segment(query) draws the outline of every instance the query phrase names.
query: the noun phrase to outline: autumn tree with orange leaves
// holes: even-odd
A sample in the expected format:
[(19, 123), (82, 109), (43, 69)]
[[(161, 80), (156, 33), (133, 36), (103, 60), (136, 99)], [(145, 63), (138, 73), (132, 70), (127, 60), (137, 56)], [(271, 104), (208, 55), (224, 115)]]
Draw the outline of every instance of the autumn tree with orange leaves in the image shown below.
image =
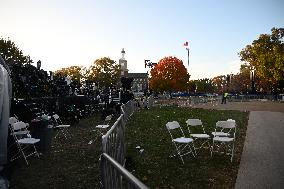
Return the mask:
[(168, 56), (170, 57), (165, 57), (159, 61), (157, 65), (153, 68), (151, 70), (151, 77), (149, 81), (150, 88), (154, 91), (157, 92), (161, 92), (168, 91), (166, 92), (181, 91), (186, 91), (188, 88), (189, 77), (190, 77), (184, 65), (183, 64), (182, 60), (178, 59), (179, 58)]

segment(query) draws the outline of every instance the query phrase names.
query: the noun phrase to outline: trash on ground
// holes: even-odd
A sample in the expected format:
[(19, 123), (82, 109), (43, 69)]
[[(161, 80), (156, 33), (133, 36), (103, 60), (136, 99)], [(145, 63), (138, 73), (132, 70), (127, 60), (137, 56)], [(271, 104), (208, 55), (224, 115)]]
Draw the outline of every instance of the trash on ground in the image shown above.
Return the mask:
[(93, 143), (93, 140), (90, 140), (88, 143), (89, 145)]

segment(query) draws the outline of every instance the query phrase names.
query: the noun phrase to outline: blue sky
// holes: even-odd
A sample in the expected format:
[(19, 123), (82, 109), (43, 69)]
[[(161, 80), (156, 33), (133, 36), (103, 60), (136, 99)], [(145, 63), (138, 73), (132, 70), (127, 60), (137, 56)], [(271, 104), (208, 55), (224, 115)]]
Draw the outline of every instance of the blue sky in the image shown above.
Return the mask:
[[(165, 56), (176, 56), (183, 60), (184, 64), (188, 69), (192, 79), (217, 76), (223, 74), (238, 72), (240, 61), (238, 55), (239, 51), (263, 33), (270, 33), (271, 27), (284, 27), (284, 0), (239, 0), (235, 1), (223, 0), (114, 0), (52, 0), (48, 1), (34, 0), (0, 0), (0, 36), (5, 38), (10, 37), (26, 55), (30, 55), (34, 62), (41, 60), (43, 69), (53, 71), (63, 67), (75, 65), (88, 67), (98, 58), (105, 56), (117, 61), (121, 57), (120, 50), (125, 48), (129, 72), (146, 72), (144, 65), (144, 59), (149, 59), (153, 62), (157, 62)], [(187, 53), (183, 45), (185, 41), (189, 41), (190, 51), (190, 63), (187, 67)]]

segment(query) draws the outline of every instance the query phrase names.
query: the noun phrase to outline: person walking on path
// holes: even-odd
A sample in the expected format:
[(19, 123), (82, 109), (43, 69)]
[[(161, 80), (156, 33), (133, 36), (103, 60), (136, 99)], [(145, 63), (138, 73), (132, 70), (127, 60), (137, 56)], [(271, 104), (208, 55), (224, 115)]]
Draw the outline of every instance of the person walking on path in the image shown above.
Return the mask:
[(221, 104), (226, 104), (226, 101), (228, 94), (227, 92), (224, 92), (222, 97), (222, 101)]

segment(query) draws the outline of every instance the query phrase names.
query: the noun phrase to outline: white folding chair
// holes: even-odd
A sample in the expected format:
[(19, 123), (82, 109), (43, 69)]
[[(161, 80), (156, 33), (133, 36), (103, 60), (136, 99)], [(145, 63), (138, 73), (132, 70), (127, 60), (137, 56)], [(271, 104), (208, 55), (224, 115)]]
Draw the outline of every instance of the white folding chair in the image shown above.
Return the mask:
[(114, 114), (109, 114), (111, 115), (106, 116), (105, 120), (105, 124), (109, 124), (112, 119), (113, 115)]
[[(29, 134), (29, 130), (27, 129), (29, 125), (28, 123), (25, 123), (26, 127), (24, 127), (21, 129), (17, 131), (12, 133), (11, 131), (11, 134), (22, 135)], [(9, 120), (9, 124), (11, 125), (17, 122), (19, 122), (19, 119), (16, 117), (10, 117)]]
[(55, 114), (52, 116), (54, 119), (54, 123), (55, 123), (53, 127), (53, 128), (58, 130), (57, 135), (56, 133), (55, 138), (57, 138), (57, 137), (60, 133), (66, 138), (64, 139), (68, 139), (68, 136), (72, 137), (70, 136), (72, 136), (68, 129), (71, 126), (67, 124), (63, 124), (60, 118), (57, 114)]
[(10, 117), (9, 120), (9, 124), (11, 125), (19, 121), (16, 117)]
[[(186, 122), (189, 134), (194, 139), (194, 143), (195, 149), (208, 148), (210, 149), (211, 145), (210, 144), (210, 137), (209, 135), (205, 133), (205, 130), (202, 121), (199, 119), (188, 119)], [(196, 147), (197, 146), (199, 147)]]
[[(228, 120), (226, 121), (219, 121), (216, 123), (215, 134), (214, 136), (213, 134), (213, 141), (211, 149), (211, 158), (213, 154), (215, 152), (223, 153), (231, 156), (231, 162), (233, 161), (234, 151), (234, 146), (236, 130), (236, 125), (235, 120)], [(216, 135), (218, 132), (222, 134), (223, 135)]]
[[(184, 163), (183, 156), (191, 153), (195, 158), (195, 149), (192, 138), (186, 138), (182, 129), (180, 125), (177, 121), (172, 121), (174, 122), (168, 122), (166, 125), (166, 127), (171, 137), (171, 140), (176, 149), (177, 152), (170, 156), (171, 157), (178, 155), (182, 161), (183, 165)], [(180, 136), (178, 137), (176, 139), (176, 136)]]
[(98, 131), (99, 133), (99, 135), (103, 135), (104, 130), (108, 128), (110, 125), (109, 125), (111, 120), (112, 120), (113, 115), (112, 114), (107, 116), (106, 117), (104, 121), (104, 124), (98, 125), (97, 125), (95, 130), (93, 131)]
[(104, 121), (104, 124), (98, 125), (94, 128), (97, 128), (91, 131), (97, 132), (97, 134), (94, 140), (93, 138), (90, 142), (89, 140), (89, 144), (91, 144), (96, 141), (99, 136), (103, 136), (104, 135), (104, 131), (110, 126), (110, 121), (112, 120), (113, 114), (111, 114), (107, 116), (106, 117)]
[(29, 164), (27, 160), (27, 156), (28, 157), (35, 154), (35, 155), (39, 157), (39, 155), (35, 146), (35, 144), (39, 142), (40, 140), (41, 139), (36, 139), (31, 137), (29, 133), (19, 135), (19, 132), (27, 130), (26, 128), (27, 126), (25, 123), (20, 121), (21, 122), (16, 122), (10, 125), (11, 133), (14, 139), (18, 149), (17, 150), (16, 154), (13, 156), (12, 155), (11, 161), (13, 161), (17, 159), (22, 156), (23, 156), (27, 165)]
[[(230, 135), (230, 128), (229, 130), (225, 128), (221, 128), (217, 129), (216, 131), (216, 128), (214, 132), (212, 132), (213, 137), (218, 137), (216, 136), (223, 137), (229, 137)], [(229, 119), (226, 121), (233, 121), (235, 120)]]

